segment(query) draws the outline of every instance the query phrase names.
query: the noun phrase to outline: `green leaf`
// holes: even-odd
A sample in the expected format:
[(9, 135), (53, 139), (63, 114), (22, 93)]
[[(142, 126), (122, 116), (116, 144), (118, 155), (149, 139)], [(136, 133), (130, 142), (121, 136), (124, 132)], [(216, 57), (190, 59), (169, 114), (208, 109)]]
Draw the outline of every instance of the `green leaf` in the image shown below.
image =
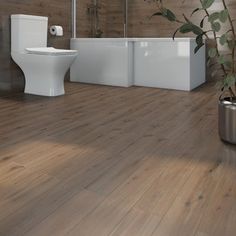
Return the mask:
[(208, 18), (207, 14), (201, 21), (200, 23), (200, 27), (203, 28), (204, 26), (204, 22), (206, 18), (207, 16)]
[(211, 24), (211, 27), (213, 31), (218, 32), (220, 31), (221, 27), (220, 23), (219, 22), (215, 22)]
[[(176, 17), (174, 13), (170, 10), (166, 8), (163, 7), (161, 10), (161, 15), (166, 18), (170, 21), (176, 21)], [(157, 14), (158, 15), (160, 15), (159, 11)]]
[(202, 10), (200, 8), (196, 8), (196, 10), (195, 8), (191, 14), (191, 16), (195, 13), (199, 11), (200, 10)]
[(203, 18), (200, 23), (200, 27), (203, 28), (204, 24), (204, 22), (205, 18)]
[(225, 10), (222, 10), (220, 13), (219, 18), (222, 23), (225, 23), (227, 21), (228, 17), (228, 12), (225, 8)]
[(204, 33), (202, 29), (201, 28), (197, 26), (192, 24), (192, 32), (197, 35), (203, 34)]
[(182, 25), (179, 30), (181, 34), (182, 33), (184, 34), (187, 33), (192, 32), (192, 24), (188, 23), (187, 23), (183, 25)]
[(230, 40), (229, 39), (228, 44), (229, 49), (233, 50), (235, 47), (235, 41), (234, 40)]
[(155, 13), (150, 17), (157, 16), (162, 16), (162, 13), (161, 12), (157, 12)]
[(210, 58), (214, 58), (217, 54), (217, 52), (216, 48), (211, 48), (208, 50), (208, 54)]
[(219, 12), (215, 12), (213, 13), (209, 16), (208, 21), (212, 23), (220, 18), (220, 13)]
[(235, 75), (231, 74), (228, 74), (224, 80), (223, 84), (224, 88), (228, 88), (234, 86), (236, 82), (236, 78)]
[(194, 51), (195, 55), (204, 45), (204, 43), (201, 43), (196, 46), (198, 47), (195, 47)]
[(232, 62), (230, 61), (225, 61), (224, 65), (228, 68), (231, 69), (232, 67)]
[(203, 34), (199, 35), (196, 37), (196, 42), (198, 45), (203, 43)]
[(163, 16), (167, 16), (167, 9), (163, 7), (161, 10)]
[(201, 1), (203, 9), (209, 9), (207, 8), (211, 7), (215, 0), (203, 0)]
[(218, 61), (220, 64), (224, 64), (225, 63), (225, 59), (224, 56), (221, 55), (218, 59)]
[(188, 22), (188, 23), (183, 24), (180, 28), (179, 31), (180, 32), (184, 34), (187, 33), (192, 32), (197, 35), (203, 34), (204, 33), (202, 29), (199, 27), (193, 24)]
[(227, 42), (227, 34), (223, 34), (220, 38), (219, 41), (222, 46), (226, 44)]
[(176, 16), (175, 15), (171, 10), (167, 9), (167, 15), (166, 16), (169, 21), (176, 21)]
[(194, 50), (195, 55), (205, 44), (204, 45), (203, 39), (204, 33), (201, 34), (196, 37), (196, 40), (197, 46)]

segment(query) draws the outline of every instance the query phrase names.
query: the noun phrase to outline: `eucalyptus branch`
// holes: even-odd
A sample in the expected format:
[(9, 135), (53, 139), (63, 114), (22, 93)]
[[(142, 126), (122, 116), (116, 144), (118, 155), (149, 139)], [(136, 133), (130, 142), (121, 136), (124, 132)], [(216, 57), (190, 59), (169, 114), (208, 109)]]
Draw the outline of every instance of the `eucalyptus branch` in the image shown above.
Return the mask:
[[(218, 58), (221, 56), (219, 49), (218, 43), (217, 36), (216, 32), (213, 29), (213, 36), (215, 41), (215, 45), (216, 51)], [(224, 64), (220, 64), (222, 70), (225, 76), (229, 75), (228, 74), (227, 70), (226, 69)], [(231, 97), (236, 97), (236, 95), (231, 87), (229, 87), (229, 91), (231, 95)], [(210, 15), (207, 9), (204, 9), (204, 10), (208, 17), (210, 16)], [(225, 0), (221, 0), (223, 1)]]
[(230, 32), (232, 32), (232, 29), (229, 29), (229, 30), (224, 33), (226, 34)]
[[(226, 4), (225, 0), (222, 0), (224, 7), (224, 8), (228, 13), (228, 18), (231, 28), (233, 36), (233, 40), (234, 42), (232, 50), (232, 71), (231, 69), (232, 74), (235, 74), (235, 45), (236, 35), (234, 25), (232, 21), (232, 19), (230, 13)], [(236, 89), (236, 84), (235, 86), (235, 91)]]
[[(217, 52), (217, 56), (220, 57), (220, 54), (218, 44), (217, 36), (215, 31), (214, 30), (210, 30), (212, 33), (213, 31), (213, 35), (215, 42), (215, 47)], [(227, 74), (225, 70), (225, 66), (223, 65), (221, 65), (223, 71), (225, 75)], [(205, 12), (208, 17), (208, 19), (210, 15), (207, 9), (204, 9)]]

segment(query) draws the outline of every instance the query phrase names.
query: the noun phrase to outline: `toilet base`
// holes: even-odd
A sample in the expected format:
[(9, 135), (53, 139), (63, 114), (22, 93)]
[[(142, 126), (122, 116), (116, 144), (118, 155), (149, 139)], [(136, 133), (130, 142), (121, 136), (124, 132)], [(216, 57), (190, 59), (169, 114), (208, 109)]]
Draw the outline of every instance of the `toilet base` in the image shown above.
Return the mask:
[(64, 85), (64, 77), (62, 78), (52, 78), (54, 77), (48, 78), (46, 79), (47, 83), (45, 83), (44, 79), (39, 76), (30, 77), (26, 76), (25, 77), (26, 80), (24, 93), (29, 94), (35, 95), (52, 97), (56, 96), (60, 96), (65, 94)]
[(76, 55), (60, 55), (52, 56), (48, 55), (28, 54), (12, 53), (12, 57), (16, 63), (20, 66), (25, 76), (25, 93), (30, 94), (51, 97), (65, 95), (64, 86), (64, 78), (67, 71), (72, 63), (76, 57)]
[(52, 89), (45, 91), (40, 91), (31, 89), (25, 88), (24, 93), (27, 94), (42, 96), (46, 96), (51, 97), (61, 96), (65, 94), (65, 93), (64, 89), (58, 90)]

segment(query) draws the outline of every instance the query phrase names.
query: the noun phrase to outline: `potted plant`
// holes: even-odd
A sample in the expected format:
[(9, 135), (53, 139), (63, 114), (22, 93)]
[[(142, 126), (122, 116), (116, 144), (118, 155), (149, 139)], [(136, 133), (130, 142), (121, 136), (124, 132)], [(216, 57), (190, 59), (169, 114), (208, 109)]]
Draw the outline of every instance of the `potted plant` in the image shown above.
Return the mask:
[[(211, 12), (211, 8), (215, 2), (219, 3), (219, 0), (199, 0), (199, 7), (193, 10), (191, 15), (189, 18), (183, 13), (183, 19), (178, 19), (175, 13), (166, 7), (163, 0), (153, 0), (157, 5), (158, 11), (153, 14), (153, 16), (160, 16), (164, 17), (171, 22), (175, 22), (180, 25), (173, 35), (173, 40), (177, 32), (184, 34), (193, 33), (196, 39), (196, 47), (194, 51), (196, 53), (205, 45), (208, 39), (212, 39), (214, 41), (212, 46), (209, 47), (207, 65), (213, 67), (213, 73), (217, 74), (219, 68), (222, 72), (222, 76), (218, 78), (217, 87), (220, 87), (222, 94), (219, 99), (218, 107), (219, 111), (219, 134), (221, 139), (230, 143), (236, 144), (236, 67), (235, 60), (236, 38), (236, 33), (234, 23), (236, 20), (231, 17), (226, 1), (227, 0), (220, 0), (222, 4), (222, 10)], [(194, 23), (191, 19), (191, 16), (200, 12), (205, 14), (198, 23)], [(224, 96), (227, 92), (229, 96)], [(223, 26), (227, 28), (225, 31)], [(225, 50), (220, 50), (221, 47)]]

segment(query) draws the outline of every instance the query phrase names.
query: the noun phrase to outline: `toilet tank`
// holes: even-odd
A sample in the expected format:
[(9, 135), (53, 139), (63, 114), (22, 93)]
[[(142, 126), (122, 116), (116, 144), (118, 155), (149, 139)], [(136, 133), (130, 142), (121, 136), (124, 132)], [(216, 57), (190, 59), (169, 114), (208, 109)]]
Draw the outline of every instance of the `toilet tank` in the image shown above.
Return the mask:
[(11, 15), (11, 52), (25, 53), (25, 48), (34, 47), (46, 47), (47, 45), (47, 39), (48, 21), (48, 17), (36, 16), (29, 15), (15, 14), (16, 15)]

